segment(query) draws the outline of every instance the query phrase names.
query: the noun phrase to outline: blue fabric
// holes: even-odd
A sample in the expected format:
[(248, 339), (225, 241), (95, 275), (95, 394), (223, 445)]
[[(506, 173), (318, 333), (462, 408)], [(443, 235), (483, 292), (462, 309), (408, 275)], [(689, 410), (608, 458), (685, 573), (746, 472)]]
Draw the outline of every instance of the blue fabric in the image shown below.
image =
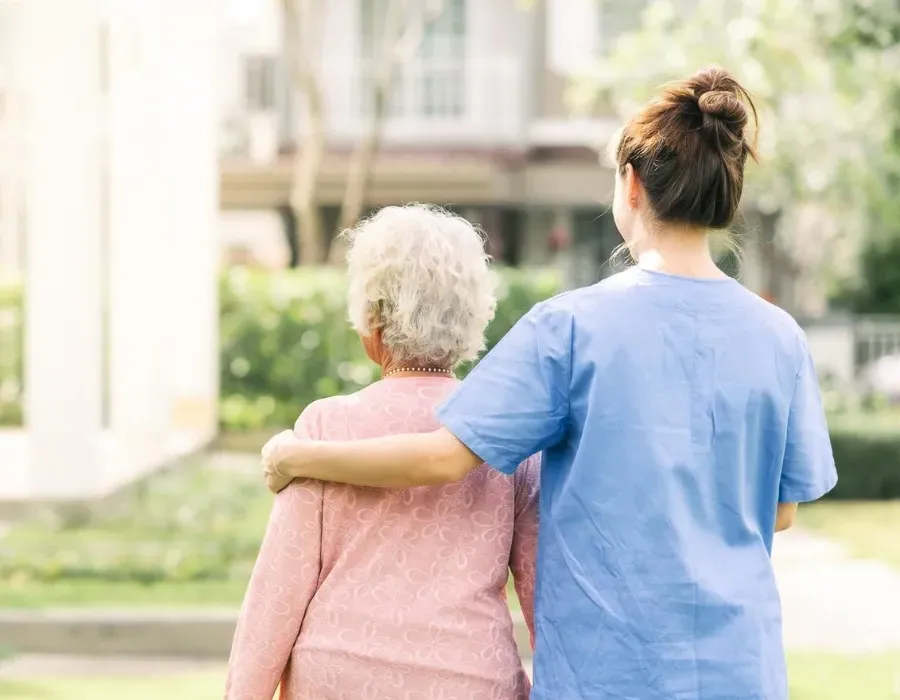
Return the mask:
[(788, 694), (782, 639), (780, 603), (770, 557), (778, 501), (811, 501), (833, 488), (837, 478), (814, 369), (802, 331), (788, 315), (731, 280), (695, 280), (632, 268), (592, 287), (568, 293), (534, 307), (480, 364), (438, 412), (443, 424), (485, 461), (508, 474), (531, 453), (543, 451), (536, 620), (535, 700), (787, 700)]

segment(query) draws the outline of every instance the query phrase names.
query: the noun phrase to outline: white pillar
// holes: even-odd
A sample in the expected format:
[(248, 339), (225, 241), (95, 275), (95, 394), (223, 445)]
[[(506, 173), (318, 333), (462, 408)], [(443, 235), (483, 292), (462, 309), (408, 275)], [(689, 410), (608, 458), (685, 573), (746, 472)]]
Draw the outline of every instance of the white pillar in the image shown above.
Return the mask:
[(217, 427), (218, 375), (218, 287), (219, 249), (218, 114), (218, 83), (219, 52), (223, 15), (220, 0), (159, 0), (163, 15), (165, 52), (160, 57), (159, 67), (165, 89), (160, 103), (161, 149), (168, 216), (167, 223), (170, 245), (166, 263), (165, 285), (170, 294), (167, 333), (171, 404), (171, 425), (184, 439), (205, 440), (213, 437)]
[(109, 112), (110, 334), (110, 423), (113, 447), (106, 462), (106, 481), (111, 487), (128, 481), (165, 460), (164, 442), (168, 419), (164, 328), (166, 308), (164, 287), (170, 284), (165, 264), (173, 252), (165, 218), (160, 215), (168, 205), (162, 183), (159, 128), (161, 86), (156, 65), (165, 49), (158, 2), (109, 0)]
[(15, 74), (17, 59), (15, 48), (19, 10), (18, 5), (0, 0), (0, 284), (7, 278), (17, 279), (22, 272), (22, 256), (19, 226), (21, 153), (18, 115), (19, 111), (18, 97), (16, 93)]
[(30, 480), (34, 496), (60, 498), (87, 496), (100, 489), (99, 450), (103, 382), (102, 361), (102, 244), (100, 151), (103, 120), (99, 80), (99, 0), (64, 2), (56, 0), (28, 0), (19, 4), (22, 15), (17, 47), (19, 76), (17, 82), (23, 98), (23, 126), (27, 272), (26, 291), (26, 419), (30, 442)]

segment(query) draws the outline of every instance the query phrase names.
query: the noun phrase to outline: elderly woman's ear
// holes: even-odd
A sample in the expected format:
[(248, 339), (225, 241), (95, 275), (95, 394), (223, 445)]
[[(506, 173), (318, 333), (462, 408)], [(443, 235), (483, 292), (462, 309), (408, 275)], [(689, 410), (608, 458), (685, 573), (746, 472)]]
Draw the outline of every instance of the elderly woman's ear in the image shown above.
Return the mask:
[(384, 347), (382, 339), (382, 330), (379, 324), (373, 322), (369, 327), (368, 333), (364, 334), (360, 334), (360, 340), (369, 359), (377, 364), (382, 364), (384, 351)]

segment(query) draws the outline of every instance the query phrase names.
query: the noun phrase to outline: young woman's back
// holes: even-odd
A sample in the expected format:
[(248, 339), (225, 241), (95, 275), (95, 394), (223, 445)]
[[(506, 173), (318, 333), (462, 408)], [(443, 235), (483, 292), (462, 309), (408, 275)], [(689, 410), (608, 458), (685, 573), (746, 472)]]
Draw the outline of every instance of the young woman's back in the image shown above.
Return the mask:
[[(834, 471), (808, 472), (807, 462), (830, 464), (827, 435), (816, 434), (823, 426), (815, 378), (799, 328), (789, 316), (730, 279), (692, 279), (633, 268), (599, 284), (549, 301), (530, 314), (543, 339), (540, 354), (545, 367), (559, 366), (560, 391), (568, 395), (568, 435), (547, 453), (542, 494), (560, 516), (544, 519), (541, 535), (541, 586), (555, 591), (538, 605), (538, 650), (536, 670), (537, 688), (552, 687), (556, 697), (768, 699), (786, 697), (779, 599), (769, 556), (779, 501), (813, 500), (833, 486)], [(491, 408), (479, 399), (479, 432), (493, 436), (501, 427), (483, 423)], [(558, 380), (552, 368), (545, 375), (551, 387)], [(517, 400), (506, 391), (501, 405)], [(819, 454), (796, 453), (809, 445)]]

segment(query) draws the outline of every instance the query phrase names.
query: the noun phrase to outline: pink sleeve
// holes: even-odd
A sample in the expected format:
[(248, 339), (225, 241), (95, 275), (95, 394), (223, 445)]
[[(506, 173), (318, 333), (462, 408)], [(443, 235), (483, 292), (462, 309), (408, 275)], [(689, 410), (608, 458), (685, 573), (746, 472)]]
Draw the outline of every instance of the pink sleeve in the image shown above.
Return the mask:
[[(320, 572), (321, 528), (323, 489), (320, 481), (295, 481), (276, 496), (267, 528), (239, 616), (230, 658), (225, 695), (226, 700), (272, 700), (288, 662), (308, 605), (316, 589)], [(303, 432), (303, 415), (294, 430)]]
[(536, 572), (540, 457), (539, 453), (527, 459), (515, 472), (515, 521), (510, 566), (513, 576), (516, 591), (529, 632), (532, 648), (534, 648), (534, 597)]

